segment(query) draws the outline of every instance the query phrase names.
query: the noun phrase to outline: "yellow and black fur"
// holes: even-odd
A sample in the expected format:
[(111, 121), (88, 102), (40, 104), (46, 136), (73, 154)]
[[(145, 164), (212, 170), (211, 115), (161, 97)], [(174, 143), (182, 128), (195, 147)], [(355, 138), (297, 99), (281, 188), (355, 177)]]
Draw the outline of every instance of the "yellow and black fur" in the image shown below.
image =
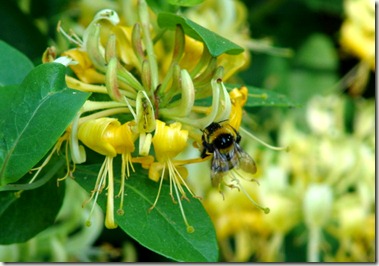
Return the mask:
[(211, 166), (211, 177), (213, 185), (216, 185), (220, 180), (223, 174), (234, 168), (240, 168), (246, 172), (253, 174), (256, 172), (256, 166), (254, 161), (240, 146), (241, 137), (237, 130), (236, 130), (230, 125), (224, 122), (224, 124), (213, 122), (203, 130), (202, 140), (203, 148), (201, 155), (204, 159), (206, 156), (213, 155)]

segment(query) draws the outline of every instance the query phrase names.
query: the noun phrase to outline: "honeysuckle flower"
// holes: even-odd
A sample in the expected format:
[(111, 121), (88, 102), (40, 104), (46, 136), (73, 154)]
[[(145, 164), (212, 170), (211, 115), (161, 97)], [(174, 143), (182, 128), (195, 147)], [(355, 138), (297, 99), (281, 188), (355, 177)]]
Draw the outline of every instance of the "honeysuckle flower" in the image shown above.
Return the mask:
[(368, 208), (362, 207), (365, 205), (362, 200), (358, 195), (348, 194), (343, 196), (336, 202), (335, 207), (336, 212), (335, 215), (337, 223), (336, 225), (332, 227), (331, 232), (335, 237), (340, 239), (340, 244), (335, 257), (329, 255), (330, 257), (330, 261), (340, 262), (341, 261), (367, 261), (367, 258), (372, 261), (375, 257), (375, 232), (373, 229), (375, 222), (375, 214)]
[[(261, 240), (261, 236), (270, 233), (264, 222), (264, 218), (259, 210), (248, 201), (245, 196), (237, 190), (229, 190), (225, 191), (225, 196), (223, 199), (215, 189), (208, 191), (204, 199), (204, 206), (212, 219), (216, 229), (217, 237), (221, 251), (226, 261), (243, 262), (248, 261), (252, 254), (259, 252), (259, 246), (265, 243)], [(256, 188), (253, 186), (246, 186), (246, 187), (250, 194), (256, 194)]]
[[(311, 133), (307, 133), (297, 127), (293, 116), (289, 115), (279, 128), (279, 145), (284, 144), (291, 147), (290, 153), (275, 153), (271, 149), (261, 150), (257, 147), (260, 142), (248, 141), (249, 135), (242, 135), (246, 153), (252, 151), (259, 167), (255, 177), (260, 183), (259, 189), (255, 186), (244, 186), (246, 190), (256, 200), (270, 207), (270, 214), (266, 215), (256, 209), (244, 195), (236, 190), (225, 190), (225, 200), (220, 197), (214, 189), (204, 194), (204, 204), (215, 225), (222, 253), (228, 261), (247, 261), (253, 257), (260, 261), (286, 261), (286, 246), (289, 239), (308, 246), (307, 261), (372, 261), (375, 255), (375, 228), (374, 224), (375, 210), (375, 179), (374, 146), (373, 113), (374, 101), (362, 100), (354, 101), (354, 122), (348, 130), (345, 122), (346, 116), (346, 100), (344, 96), (328, 96), (312, 98), (306, 107), (306, 118), (308, 129)], [(339, 244), (336, 250), (326, 249), (330, 238)], [(242, 244), (248, 241), (256, 243), (252, 248)], [(313, 121), (323, 121), (331, 126), (328, 128)], [(251, 223), (245, 222), (244, 217), (250, 217)], [(245, 134), (242, 124), (239, 130), (241, 134)], [(294, 236), (294, 232), (300, 232), (298, 236)], [(245, 184), (249, 181), (239, 180)], [(235, 96), (229, 95), (232, 101)], [(231, 240), (234, 244), (230, 247)]]
[[(149, 178), (159, 183), (156, 199), (150, 210), (154, 209), (158, 201), (164, 179), (168, 178), (172, 200), (179, 205), (188, 232), (193, 232), (193, 228), (188, 221), (181, 200), (189, 200), (187, 194), (196, 197), (187, 183), (188, 170), (184, 165), (206, 161), (211, 158), (177, 159), (188, 145), (190, 139), (195, 141), (197, 149), (201, 147), (201, 131), (211, 123), (226, 120), (237, 130), (248, 131), (241, 127), (244, 106), (248, 97), (247, 87), (236, 88), (229, 92), (223, 82), (227, 79), (247, 62), (246, 55), (234, 56), (221, 55), (217, 57), (212, 56), (204, 44), (187, 36), (179, 24), (174, 33), (167, 38), (156, 31), (156, 25), (150, 21), (151, 17), (145, 1), (140, 1), (134, 6), (137, 11), (130, 19), (122, 18), (114, 10), (103, 10), (98, 12), (86, 28), (82, 38), (67, 35), (60, 27), (62, 33), (78, 47), (63, 53), (77, 64), (70, 66), (77, 78), (66, 76), (68, 87), (88, 92), (105, 94), (110, 98), (100, 101), (95, 97), (84, 104), (72, 126), (71, 135), (72, 151), (79, 150), (79, 140), (88, 148), (105, 156), (89, 201), (94, 198), (94, 205), (103, 188), (107, 189), (107, 207), (104, 225), (109, 228), (116, 228), (113, 202), (114, 190), (113, 159), (121, 153), (122, 158), (121, 173), (121, 186), (118, 195), (122, 199), (117, 213), (122, 214), (125, 179), (130, 175), (129, 167), (134, 171), (132, 162), (142, 163), (142, 167), (149, 169)], [(226, 191), (240, 192), (251, 202), (267, 213), (269, 208), (264, 208), (255, 203), (256, 191), (250, 189), (251, 181), (243, 180), (244, 176), (234, 169), (223, 178), (227, 186), (235, 189)], [(242, 236), (243, 230), (230, 231), (242, 234), (237, 244), (242, 248), (248, 239)], [(135, 149), (134, 142), (138, 139), (139, 145), (138, 153), (143, 157), (136, 158), (131, 156)], [(111, 116), (127, 113), (122, 123)], [(245, 248), (238, 256), (240, 261), (251, 251)], [(149, 156), (152, 142), (156, 161), (152, 163), (152, 156)], [(72, 158), (75, 163), (85, 162), (85, 157)], [(247, 213), (242, 224), (250, 224), (249, 220), (252, 216)], [(205, 105), (198, 101), (210, 97), (211, 101)], [(228, 19), (227, 28), (231, 25)]]
[(242, 119), (243, 112), (243, 108), (247, 100), (248, 96), (248, 92), (247, 88), (244, 86), (239, 89), (235, 88), (229, 92), (230, 97), (232, 105), (229, 119), (228, 121), (231, 126), (237, 130), (239, 130)]
[[(104, 117), (93, 120), (90, 120), (81, 124), (78, 131), (78, 139), (83, 142), (86, 146), (100, 154), (105, 155), (105, 160), (99, 172), (94, 190), (89, 200), (95, 197), (94, 204), (96, 202), (98, 195), (104, 188), (106, 184), (106, 177), (108, 182), (107, 191), (107, 208), (105, 222), (106, 228), (116, 228), (117, 226), (114, 220), (114, 187), (113, 164), (113, 158), (120, 154), (122, 155), (121, 178), (121, 183), (118, 195), (121, 199), (118, 211), (119, 214), (123, 214), (124, 186), (126, 178), (130, 176), (130, 168), (134, 171), (132, 161), (141, 162), (141, 159), (133, 160), (131, 154), (135, 148), (134, 143), (137, 137), (131, 128), (134, 126), (134, 122), (128, 122), (122, 125), (117, 119), (113, 118)], [(147, 156), (145, 160), (151, 160)]]
[(97, 71), (95, 67), (93, 65), (86, 52), (78, 49), (72, 49), (64, 52), (61, 54), (67, 56), (73, 59), (78, 64), (72, 65), (70, 67), (79, 79), (80, 80), (86, 83), (91, 84), (104, 83), (105, 81), (105, 76)]
[[(182, 199), (189, 200), (183, 187), (184, 186), (191, 195), (191, 196), (196, 197), (187, 184), (185, 180), (188, 174), (188, 172), (184, 166), (185, 164), (202, 161), (200, 159), (176, 160), (174, 159), (178, 154), (184, 150), (187, 145), (188, 135), (188, 131), (181, 129), (181, 124), (177, 122), (169, 125), (157, 119), (156, 123), (156, 127), (154, 136), (152, 140), (157, 161), (151, 164), (149, 171), (149, 178), (157, 182), (160, 180), (160, 183), (156, 199), (155, 199), (154, 203), (150, 209), (152, 210), (156, 205), (158, 201), (164, 177), (167, 170), (170, 186), (170, 194), (174, 203), (178, 202), (188, 232), (193, 232), (195, 229), (188, 223), (181, 201)], [(176, 195), (177, 202), (175, 199)]]
[(340, 34), (340, 43), (342, 51), (357, 58), (361, 61), (353, 69), (346, 74), (345, 80), (347, 81), (349, 88), (349, 92), (354, 95), (360, 95), (365, 88), (369, 78), (370, 70), (375, 72), (375, 45), (376, 41), (375, 34), (375, 1), (369, 0), (363, 0), (359, 1), (351, 0), (345, 0), (344, 2), (345, 19), (341, 25)]

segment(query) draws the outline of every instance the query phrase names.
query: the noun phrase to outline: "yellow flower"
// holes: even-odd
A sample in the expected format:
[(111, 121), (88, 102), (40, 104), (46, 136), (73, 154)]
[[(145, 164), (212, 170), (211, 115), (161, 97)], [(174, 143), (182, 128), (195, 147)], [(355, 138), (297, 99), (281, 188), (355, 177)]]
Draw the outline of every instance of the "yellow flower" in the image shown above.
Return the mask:
[(173, 123), (168, 126), (163, 122), (157, 119), (157, 125), (155, 130), (155, 134), (153, 140), (154, 149), (156, 153), (157, 161), (161, 162), (165, 161), (178, 155), (182, 151), (183, 151), (187, 144), (188, 134), (188, 130), (181, 130), (181, 123)]
[(186, 35), (185, 38), (185, 47), (183, 56), (180, 62), (180, 66), (184, 69), (189, 69), (187, 70), (192, 71), (194, 67), (196, 67), (197, 64), (201, 57), (203, 53), (204, 45), (203, 43), (192, 38)]
[(185, 180), (188, 174), (187, 169), (182, 165), (190, 163), (198, 162), (202, 159), (176, 160), (173, 159), (187, 147), (188, 131), (181, 129), (181, 124), (177, 122), (169, 125), (167, 125), (163, 122), (159, 120), (156, 120), (156, 128), (154, 136), (152, 140), (157, 160), (158, 161), (151, 164), (149, 171), (149, 178), (157, 182), (160, 178), (160, 183), (156, 199), (153, 205), (150, 209), (151, 210), (156, 206), (160, 193), (164, 177), (167, 169), (170, 183), (170, 194), (174, 203), (176, 202), (173, 193), (175, 193), (188, 232), (193, 232), (194, 228), (189, 224), (186, 217), (181, 203), (181, 199), (188, 199), (184, 190), (183, 185), (187, 189), (192, 196), (196, 197), (186, 183)]
[(67, 56), (71, 58), (76, 62), (78, 63), (74, 64), (71, 64), (70, 67), (79, 79), (80, 80), (86, 83), (91, 84), (101, 83), (105, 83), (105, 75), (102, 74), (97, 71), (93, 65), (86, 52), (78, 49), (72, 49), (62, 53), (62, 56)]
[(243, 86), (239, 89), (235, 88), (229, 93), (232, 105), (229, 119), (229, 123), (234, 129), (239, 130), (242, 119), (243, 112), (243, 108), (247, 100), (248, 96), (248, 92), (247, 87)]
[(374, 1), (368, 0), (344, 0), (344, 7), (347, 17), (341, 27), (341, 46), (350, 53), (364, 61), (366, 61), (370, 66), (373, 71), (375, 68), (375, 5)]
[(117, 226), (114, 220), (114, 187), (113, 164), (113, 158), (119, 154), (122, 154), (121, 183), (118, 195), (121, 199), (118, 213), (123, 215), (124, 184), (125, 180), (130, 175), (129, 166), (134, 171), (132, 162), (146, 163), (148, 164), (152, 161), (152, 157), (138, 158), (132, 158), (131, 154), (135, 149), (134, 143), (138, 135), (132, 131), (133, 122), (128, 122), (122, 125), (117, 119), (113, 118), (104, 117), (83, 122), (78, 131), (78, 137), (86, 146), (100, 154), (106, 156), (105, 160), (99, 172), (94, 190), (89, 200), (91, 200), (94, 195), (95, 197), (95, 203), (99, 194), (105, 186), (105, 180), (107, 176), (108, 178), (107, 208), (106, 213), (105, 224), (107, 228), (116, 228)]

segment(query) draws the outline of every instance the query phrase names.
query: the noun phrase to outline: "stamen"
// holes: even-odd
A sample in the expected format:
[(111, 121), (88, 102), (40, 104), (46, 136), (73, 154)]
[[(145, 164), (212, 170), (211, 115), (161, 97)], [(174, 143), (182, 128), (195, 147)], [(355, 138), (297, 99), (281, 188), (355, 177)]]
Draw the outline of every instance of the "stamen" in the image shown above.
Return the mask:
[(180, 191), (182, 194), (184, 198), (188, 200), (186, 196), (186, 194), (182, 187), (182, 183), (184, 185), (191, 195), (192, 197), (196, 197), (196, 196), (191, 190), (188, 186), (187, 184), (177, 169), (170, 160), (170, 164), (173, 172), (173, 176), (174, 176), (178, 185), (179, 185)]
[(82, 42), (77, 35), (73, 34), (70, 34), (70, 35), (65, 32), (61, 26), (61, 21), (58, 21), (57, 27), (57, 31), (63, 35), (64, 36), (71, 42), (81, 47), (83, 44)]
[(177, 186), (176, 185), (175, 181), (174, 183), (174, 187), (179, 204), (180, 210), (184, 221), (187, 227), (187, 232), (189, 233), (193, 233), (195, 230), (193, 226), (189, 225), (189, 224), (186, 217), (181, 201)]
[(173, 197), (173, 192), (172, 187), (174, 183), (175, 186), (174, 178), (173, 180), (172, 175), (175, 173), (172, 173), (172, 169), (170, 169), (170, 164), (168, 163), (169, 170), (169, 174), (170, 190), (170, 195), (174, 204), (178, 203), (175, 200), (174, 195)]
[(149, 212), (153, 210), (155, 207), (158, 201), (160, 194), (163, 182), (164, 175), (165, 171), (165, 165), (162, 170), (161, 178), (159, 187), (157, 195), (155, 200), (153, 204), (149, 209)]
[(258, 138), (248, 131), (241, 127), (240, 127), (239, 131), (243, 132), (249, 136), (250, 137), (257, 141), (263, 145), (273, 150), (284, 150), (288, 152), (289, 150), (289, 146), (283, 147), (279, 147), (273, 146), (269, 144)]
[(96, 204), (97, 200), (99, 194), (102, 189), (104, 181), (106, 176), (106, 172), (105, 170), (107, 162), (107, 159), (105, 159), (99, 171), (99, 173), (96, 182), (95, 187), (91, 194), (90, 198), (83, 203), (82, 206), (83, 207), (89, 202), (91, 201), (94, 196), (95, 196), (93, 204), (86, 222), (86, 226), (91, 226), (91, 222), (90, 220)]
[(37, 177), (42, 169), (47, 165), (55, 151), (57, 150), (57, 146), (55, 146), (48, 156), (46, 158), (42, 164), (40, 164), (42, 165), (36, 168), (30, 170), (32, 171), (37, 170), (37, 171), (32, 178), (28, 183), (31, 184)]
[[(66, 168), (66, 172), (65, 176), (61, 177), (62, 178), (57, 178), (57, 186), (59, 186), (59, 182), (63, 181), (64, 180), (69, 176), (73, 177), (72, 176), (72, 174), (75, 170), (76, 166), (75, 162), (73, 162), (73, 167), (71, 171), (70, 165), (69, 148), (69, 143), (70, 142), (66, 141), (65, 150), (65, 156)], [(58, 149), (58, 151), (57, 154), (59, 151)]]
[(245, 195), (256, 207), (260, 209), (266, 214), (267, 214), (271, 211), (270, 210), (268, 207), (264, 207), (260, 206), (257, 202), (253, 200), (244, 188), (240, 183), (240, 181), (234, 175), (234, 173), (231, 173), (232, 177), (233, 177), (232, 180), (233, 181), (237, 184), (235, 187), (242, 191)]
[[(124, 214), (123, 207), (125, 183), (125, 179), (127, 179), (130, 175), (129, 165), (133, 172), (135, 172), (132, 161), (132, 157), (130, 153), (123, 153), (122, 156), (121, 176), (121, 180), (120, 189), (118, 194), (117, 197), (120, 197), (120, 206), (117, 212), (119, 215), (123, 215)], [(126, 169), (126, 174), (125, 171), (125, 167)]]

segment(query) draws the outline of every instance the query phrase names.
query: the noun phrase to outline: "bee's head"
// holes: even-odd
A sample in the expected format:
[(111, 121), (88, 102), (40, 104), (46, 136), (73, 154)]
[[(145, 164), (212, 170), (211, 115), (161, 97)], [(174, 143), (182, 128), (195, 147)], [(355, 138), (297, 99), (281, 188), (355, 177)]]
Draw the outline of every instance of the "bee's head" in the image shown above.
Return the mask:
[(212, 134), (222, 127), (219, 123), (213, 122), (211, 124), (207, 126), (203, 132), (207, 133), (208, 134)]

